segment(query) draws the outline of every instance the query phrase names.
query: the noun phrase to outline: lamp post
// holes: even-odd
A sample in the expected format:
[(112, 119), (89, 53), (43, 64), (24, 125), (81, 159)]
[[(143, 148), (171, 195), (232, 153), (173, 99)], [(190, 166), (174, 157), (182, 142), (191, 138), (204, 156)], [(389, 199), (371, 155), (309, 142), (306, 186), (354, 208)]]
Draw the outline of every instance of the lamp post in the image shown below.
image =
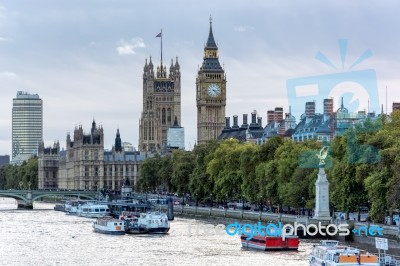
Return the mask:
[(29, 190), (31, 190), (31, 182), (29, 180), (28, 185)]
[(23, 183), (21, 182), (23, 181), (19, 182), (19, 189), (22, 190)]
[(211, 203), (209, 212), (209, 216), (211, 216), (212, 209), (213, 205), (213, 194), (210, 194), (211, 199)]
[(304, 214), (304, 207), (305, 203), (305, 199), (302, 195), (301, 199), (302, 201), (301, 200), (302, 205), (301, 208), (302, 206), (301, 211), (301, 216), (305, 215)]
[(196, 202), (196, 207), (198, 207), (198, 193), (196, 192), (195, 191), (194, 195)]

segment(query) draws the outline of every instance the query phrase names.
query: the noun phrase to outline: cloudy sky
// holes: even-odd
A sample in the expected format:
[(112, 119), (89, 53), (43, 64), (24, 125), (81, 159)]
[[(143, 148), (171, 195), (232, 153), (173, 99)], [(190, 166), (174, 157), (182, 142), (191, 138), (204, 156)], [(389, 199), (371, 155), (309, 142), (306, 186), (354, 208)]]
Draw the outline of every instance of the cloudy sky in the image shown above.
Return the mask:
[[(400, 1), (301, 0), (297, 1), (268, 0), (252, 1), (213, 0), (195, 1), (176, 0), (164, 1), (148, 1), (118, 0), (112, 1), (86, 0), (53, 1), (49, 0), (24, 1), (6, 0), (0, 2), (0, 154), (11, 154), (11, 118), (12, 100), (20, 90), (38, 94), (43, 99), (44, 111), (44, 140), (47, 146), (58, 139), (64, 148), (66, 134), (73, 131), (76, 125), (82, 124), (85, 131), (89, 132), (93, 117), (102, 124), (105, 132), (105, 148), (109, 150), (114, 142), (116, 130), (120, 129), (122, 139), (137, 146), (139, 120), (142, 109), (142, 78), (145, 59), (152, 55), (154, 64), (158, 66), (160, 59), (160, 39), (154, 37), (163, 29), (163, 57), (168, 63), (178, 55), (182, 74), (182, 123), (186, 132), (186, 148), (192, 149), (196, 139), (195, 79), (198, 67), (202, 62), (203, 50), (208, 34), (210, 13), (213, 18), (213, 32), (219, 48), (220, 62), (224, 64), (227, 77), (227, 116), (240, 115), (256, 110), (265, 123), (267, 110), (280, 106), (287, 112), (290, 100), (286, 81), (304, 77), (328, 75), (353, 71), (374, 70), (378, 92), (372, 92), (371, 100), (386, 105), (386, 86), (390, 113), (392, 101), (400, 101), (400, 29)], [(347, 48), (341, 57), (338, 40), (347, 39)], [(366, 60), (352, 67), (353, 63), (366, 51)], [(323, 107), (317, 101), (317, 112)], [(324, 92), (326, 96), (341, 97)], [(322, 55), (316, 60), (318, 51)], [(328, 61), (337, 68), (329, 66)]]

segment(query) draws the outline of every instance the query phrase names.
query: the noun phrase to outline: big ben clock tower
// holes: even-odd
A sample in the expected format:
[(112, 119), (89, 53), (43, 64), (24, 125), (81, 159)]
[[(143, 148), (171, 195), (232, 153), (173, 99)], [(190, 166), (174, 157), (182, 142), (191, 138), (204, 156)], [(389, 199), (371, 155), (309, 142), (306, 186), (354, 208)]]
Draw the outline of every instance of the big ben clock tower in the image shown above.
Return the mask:
[(226, 78), (224, 70), (221, 66), (218, 59), (218, 48), (214, 39), (212, 28), (212, 21), (210, 17), (210, 27), (208, 39), (204, 49), (203, 63), (198, 72), (196, 80), (196, 91), (197, 113), (197, 135), (198, 143), (201, 144), (206, 143), (207, 141), (216, 139), (221, 133), (224, 127), (226, 99)]

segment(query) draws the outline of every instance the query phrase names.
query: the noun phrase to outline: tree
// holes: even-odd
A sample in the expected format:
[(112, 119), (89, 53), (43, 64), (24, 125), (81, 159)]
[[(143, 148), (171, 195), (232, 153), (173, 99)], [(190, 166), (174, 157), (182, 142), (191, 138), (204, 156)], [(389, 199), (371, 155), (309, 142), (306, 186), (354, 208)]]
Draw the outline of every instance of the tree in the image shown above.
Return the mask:
[(214, 189), (214, 181), (207, 172), (207, 167), (209, 163), (213, 158), (214, 153), (218, 146), (219, 146), (219, 142), (215, 141), (210, 141), (205, 144), (197, 145), (192, 152), (194, 157), (195, 166), (193, 171), (190, 177), (189, 186), (189, 190), (196, 200), (197, 201), (211, 200), (211, 194)]
[(173, 170), (172, 175), (171, 184), (173, 188), (178, 194), (182, 195), (189, 192), (189, 178), (193, 171), (195, 166), (193, 155), (191, 152), (179, 150), (173, 151), (172, 164), (173, 164), (172, 169)]
[(155, 191), (157, 188), (161, 183), (161, 179), (159, 175), (161, 166), (161, 157), (157, 154), (156, 156), (149, 158), (146, 159), (142, 162), (139, 180), (138, 180), (136, 189), (140, 191)]
[(171, 191), (172, 184), (171, 184), (173, 169), (172, 156), (168, 154), (168, 155), (165, 156), (160, 158), (159, 168), (157, 174), (157, 175), (160, 179), (160, 184), (162, 188), (162, 190)]
[(261, 187), (257, 184), (256, 177), (256, 168), (259, 163), (261, 159), (260, 152), (260, 148), (254, 144), (246, 143), (248, 144), (243, 144), (243, 149), (240, 155), (240, 170), (242, 178), (242, 184), (241, 188), (243, 192), (243, 195), (248, 201), (261, 203), (261, 198), (258, 197), (259, 192)]
[(207, 172), (214, 181), (215, 182), (214, 189), (214, 193), (217, 199), (221, 200), (234, 199), (238, 199), (242, 198), (242, 194), (241, 187), (243, 181), (242, 176), (240, 169), (240, 156), (243, 150), (243, 144), (239, 143), (238, 139), (229, 139), (221, 142), (219, 146), (213, 154), (213, 159), (208, 163)]

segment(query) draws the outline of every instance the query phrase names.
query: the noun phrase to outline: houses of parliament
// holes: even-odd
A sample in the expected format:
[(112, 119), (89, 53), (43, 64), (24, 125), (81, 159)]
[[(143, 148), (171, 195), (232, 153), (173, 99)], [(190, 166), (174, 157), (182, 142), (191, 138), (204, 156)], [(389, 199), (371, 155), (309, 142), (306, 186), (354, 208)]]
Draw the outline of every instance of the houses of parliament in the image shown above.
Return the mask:
[[(168, 129), (174, 125), (181, 124), (181, 77), (180, 66), (176, 57), (175, 64), (172, 59), (168, 74), (167, 67), (163, 65), (162, 58), (160, 63), (155, 72), (151, 56), (149, 62), (145, 62), (143, 77), (143, 109), (139, 123), (139, 150), (143, 151), (158, 152), (170, 146), (168, 142)], [(209, 140), (217, 139), (224, 127), (225, 123), (226, 89), (226, 78), (224, 70), (221, 66), (218, 57), (218, 48), (213, 35), (211, 18), (208, 38), (204, 49), (203, 62), (197, 73), (196, 84), (197, 129), (197, 143), (202, 144)]]
[[(104, 129), (93, 121), (89, 134), (84, 132), (82, 125), (75, 128), (72, 137), (68, 132), (66, 140), (66, 150), (61, 150), (58, 141), (53, 147), (45, 148), (43, 141), (39, 147), (39, 189), (47, 189), (58, 188), (63, 189), (120, 190), (123, 184), (136, 184), (140, 171), (141, 162), (156, 152), (161, 153), (173, 149), (184, 149), (184, 130), (181, 126), (181, 75), (178, 57), (167, 67), (162, 60), (162, 47), (160, 65), (154, 69), (152, 58), (146, 59), (143, 71), (143, 107), (139, 124), (139, 136), (138, 151), (122, 142), (119, 128), (116, 134), (115, 143), (109, 151), (104, 148)], [(218, 48), (213, 35), (211, 18), (210, 20), (209, 35), (205, 46), (202, 66), (198, 70), (196, 81), (197, 124), (197, 142), (200, 144), (218, 137), (224, 128), (226, 97), (226, 79), (224, 71), (218, 59)], [(162, 37), (161, 32), (157, 37)]]

